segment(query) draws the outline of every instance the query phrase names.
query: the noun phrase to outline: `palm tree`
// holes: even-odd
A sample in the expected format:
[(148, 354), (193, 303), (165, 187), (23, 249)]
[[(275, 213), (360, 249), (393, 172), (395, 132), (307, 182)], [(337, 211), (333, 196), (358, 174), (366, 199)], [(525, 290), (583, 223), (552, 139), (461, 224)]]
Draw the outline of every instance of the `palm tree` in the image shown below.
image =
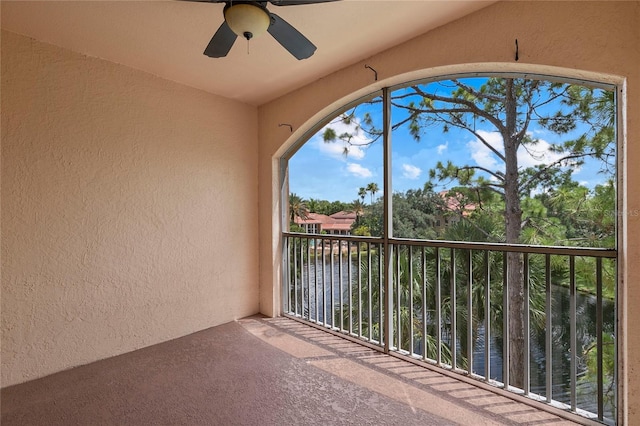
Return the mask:
[(356, 216), (356, 220), (355, 224), (358, 225), (360, 221), (360, 219), (364, 213), (364, 204), (359, 200), (357, 199), (352, 202), (351, 206), (351, 210)]
[(358, 191), (358, 195), (361, 199), (363, 203), (365, 198), (367, 193), (367, 189), (364, 187), (360, 187)]
[(379, 192), (379, 188), (377, 184), (373, 182), (371, 183), (369, 183), (366, 188), (366, 192), (369, 192), (371, 195), (371, 204), (373, 204), (373, 200), (375, 193)]
[(309, 209), (307, 206), (306, 201), (296, 194), (292, 192), (289, 197), (289, 215), (291, 223), (294, 223), (296, 217), (305, 220), (309, 218)]

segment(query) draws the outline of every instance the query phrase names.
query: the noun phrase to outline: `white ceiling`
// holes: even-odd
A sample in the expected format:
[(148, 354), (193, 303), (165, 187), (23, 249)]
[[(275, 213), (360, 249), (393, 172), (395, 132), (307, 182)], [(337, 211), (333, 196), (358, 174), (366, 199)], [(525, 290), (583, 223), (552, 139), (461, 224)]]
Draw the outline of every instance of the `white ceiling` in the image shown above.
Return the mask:
[(223, 20), (223, 4), (202, 3), (183, 1), (55, 1), (1, 1), (2, 28), (90, 56), (101, 58), (232, 99), (255, 105), (260, 105), (328, 74), (488, 5), (494, 1), (431, 1), (423, 0), (403, 1), (345, 0), (320, 4), (279, 7), (269, 4), (268, 8), (294, 26), (317, 46), (317, 51), (309, 59), (298, 61), (285, 50), (268, 33), (254, 39), (248, 44), (239, 37), (227, 57), (214, 59), (204, 56), (202, 52)]

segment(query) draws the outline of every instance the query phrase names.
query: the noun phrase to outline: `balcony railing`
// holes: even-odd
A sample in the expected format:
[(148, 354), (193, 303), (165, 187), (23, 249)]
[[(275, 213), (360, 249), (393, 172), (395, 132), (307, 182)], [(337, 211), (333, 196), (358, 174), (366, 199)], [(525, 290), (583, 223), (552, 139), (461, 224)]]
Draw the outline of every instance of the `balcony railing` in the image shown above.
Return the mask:
[[(398, 239), (288, 233), (284, 237), (284, 313), (366, 342), (382, 351), (393, 351), (420, 361), (437, 365), (605, 423), (615, 423), (616, 391), (615, 313), (616, 250), (601, 249)], [(510, 339), (513, 317), (510, 305), (519, 304), (526, 314), (521, 316), (525, 339)], [(514, 280), (521, 280), (521, 304), (513, 296)], [(509, 273), (509, 269), (517, 269), (519, 273)]]

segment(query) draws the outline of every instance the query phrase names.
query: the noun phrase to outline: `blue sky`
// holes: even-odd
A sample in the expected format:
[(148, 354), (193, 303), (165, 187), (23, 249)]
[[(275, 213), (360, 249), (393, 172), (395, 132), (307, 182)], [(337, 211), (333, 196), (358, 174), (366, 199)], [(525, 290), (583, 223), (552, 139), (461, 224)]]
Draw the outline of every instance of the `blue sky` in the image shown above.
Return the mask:
[[(328, 125), (339, 134), (346, 132), (356, 134), (348, 154), (344, 155), (345, 144), (341, 140), (325, 143), (322, 137), (323, 129), (307, 141), (289, 161), (290, 191), (306, 199), (312, 198), (322, 200), (350, 202), (358, 198), (358, 189), (374, 181), (380, 189), (375, 198), (383, 195), (383, 183), (382, 140), (372, 142), (365, 134), (357, 133), (358, 118), (349, 125), (337, 121)], [(428, 128), (417, 143), (403, 127), (392, 134), (392, 192), (402, 192), (412, 189), (422, 188), (429, 178), (429, 170), (435, 167), (437, 162), (450, 160), (455, 164), (479, 165), (491, 169), (499, 169), (501, 164), (497, 157), (472, 134), (453, 127), (445, 134), (439, 126)], [(545, 130), (530, 126), (531, 135), (541, 141), (528, 154), (523, 148), (519, 154), (519, 165), (526, 167), (542, 162), (554, 161), (559, 156), (547, 150), (550, 145), (567, 139), (573, 135), (559, 136)], [(591, 162), (574, 171), (574, 179), (590, 187), (602, 182), (603, 176), (597, 173), (599, 164)], [(488, 128), (477, 132), (499, 150), (502, 143), (500, 135)], [(437, 190), (446, 189), (447, 182), (432, 181)], [(369, 196), (364, 200), (369, 201)]]

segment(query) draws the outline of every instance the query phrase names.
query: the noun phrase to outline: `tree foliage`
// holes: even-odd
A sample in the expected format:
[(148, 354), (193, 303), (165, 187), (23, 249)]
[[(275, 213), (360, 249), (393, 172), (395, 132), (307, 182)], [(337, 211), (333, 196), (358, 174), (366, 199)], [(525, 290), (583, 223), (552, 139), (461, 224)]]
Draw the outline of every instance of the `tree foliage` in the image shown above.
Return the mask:
[[(464, 158), (440, 162), (430, 171), (430, 178), (452, 187), (468, 201), (478, 206), (478, 213), (469, 218), (483, 239), (500, 239), (507, 243), (591, 245), (611, 229), (605, 217), (598, 217), (597, 211), (589, 210), (586, 220), (559, 210), (559, 198), (572, 197), (571, 205), (581, 210), (580, 200), (597, 208), (607, 208), (607, 187), (598, 188), (598, 196), (592, 196), (572, 180), (572, 174), (590, 159), (598, 159), (603, 173), (615, 173), (614, 109), (614, 92), (542, 79), (490, 77), (483, 79), (454, 79), (414, 85), (392, 92), (393, 115), (392, 130), (404, 129), (416, 142), (430, 136), (432, 128), (437, 127), (445, 134), (456, 128), (470, 135), (487, 154), (488, 161), (480, 162)], [(516, 253), (507, 253), (509, 300), (511, 363), (510, 368), (513, 385), (521, 386), (524, 369), (525, 311), (523, 300), (524, 284), (523, 257)], [(404, 211), (399, 224), (424, 228), (429, 219), (409, 208)], [(382, 136), (382, 131), (366, 118), (358, 122), (358, 130), (371, 135), (371, 144)], [(536, 135), (542, 131), (558, 136), (555, 141), (544, 141)], [(394, 231), (396, 226), (396, 210), (401, 213), (406, 204), (394, 201)], [(346, 147), (351, 141), (350, 135), (339, 135)], [(325, 142), (336, 137), (325, 131)], [(483, 228), (482, 220), (491, 225), (491, 229)], [(501, 223), (490, 219), (500, 214)], [(354, 119), (353, 115), (347, 115), (351, 123)]]
[(308, 215), (310, 211), (306, 201), (295, 193), (291, 193), (289, 196), (289, 215), (290, 223), (294, 223), (295, 218), (308, 219)]
[[(402, 238), (436, 239), (611, 248), (616, 246), (616, 195), (615, 92), (597, 88), (540, 79), (491, 77), (476, 79), (455, 79), (412, 85), (392, 92), (392, 131), (403, 132), (418, 142), (431, 139), (435, 129), (441, 134), (466, 133), (486, 155), (483, 163), (472, 156), (441, 161), (429, 172), (429, 181), (423, 188), (393, 193), (393, 235)], [(523, 342), (527, 337), (523, 324), (524, 315), (530, 315), (531, 326), (544, 332), (545, 306), (545, 267), (550, 269), (553, 283), (562, 286), (568, 282), (568, 262), (554, 257), (547, 266), (543, 256), (532, 256), (528, 259), (531, 312), (525, 312), (523, 300), (524, 280), (523, 255), (510, 253), (491, 259), (492, 312), (484, 312), (483, 293), (475, 291), (472, 317), (458, 322), (461, 348), (466, 351), (465, 321), (472, 319), (477, 325), (490, 315), (493, 324), (501, 324), (502, 315), (509, 315), (510, 372), (511, 385), (521, 386), (524, 369)], [(434, 285), (420, 265), (410, 265), (406, 253), (400, 252), (398, 262), (415, 279), (410, 283), (408, 273), (396, 278), (400, 286), (395, 296), (407, 302), (393, 313), (405, 338), (415, 318), (410, 318), (409, 307), (415, 304), (414, 312), (435, 307), (425, 301), (409, 300), (408, 291), (415, 286)], [(341, 141), (348, 156), (350, 146), (376, 143), (384, 134), (367, 113), (359, 114), (355, 108), (336, 119), (352, 126), (353, 132), (337, 132), (329, 126), (323, 133), (325, 143)], [(380, 189), (372, 183), (360, 188), (352, 208), (360, 213), (352, 231), (356, 235), (382, 236), (383, 202), (373, 198)], [(594, 261), (576, 258), (575, 271), (579, 291), (595, 293)], [(614, 353), (610, 334), (605, 336), (605, 375), (608, 389), (614, 389)], [(616, 278), (615, 262), (604, 262), (604, 297), (614, 299)], [(597, 186), (587, 186), (575, 179), (576, 171), (595, 165), (603, 178)], [(482, 282), (482, 270), (468, 271), (463, 254), (452, 261), (443, 254), (443, 265), (459, 263), (460, 283), (465, 281), (464, 273), (473, 274), (473, 282)], [(582, 380), (593, 381), (594, 350), (589, 346), (582, 348), (589, 371)], [(502, 312), (501, 293), (504, 278), (509, 282), (509, 312)], [(442, 314), (445, 319), (453, 296), (444, 292)], [(455, 289), (457, 301), (465, 300), (467, 290), (463, 286)], [(484, 260), (471, 253), (474, 268), (481, 268)], [(449, 189), (445, 196), (434, 191), (435, 183)], [(440, 230), (434, 225), (443, 217), (449, 225)], [(434, 351), (428, 336), (416, 336)], [(398, 340), (397, 346), (407, 349), (408, 341)], [(457, 203), (447, 203), (447, 197), (454, 197)], [(368, 206), (364, 204), (367, 193), (371, 198)], [(394, 138), (393, 143), (408, 143)], [(474, 206), (466, 212), (463, 206)], [(382, 102), (377, 97), (372, 103)]]

